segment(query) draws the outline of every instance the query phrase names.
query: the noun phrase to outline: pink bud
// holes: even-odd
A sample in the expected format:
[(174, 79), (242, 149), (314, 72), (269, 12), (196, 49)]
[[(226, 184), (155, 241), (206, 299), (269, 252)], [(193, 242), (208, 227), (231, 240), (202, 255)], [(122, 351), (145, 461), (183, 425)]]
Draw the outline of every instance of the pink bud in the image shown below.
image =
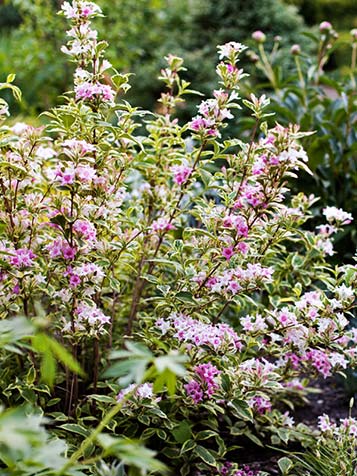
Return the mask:
[(320, 23), (319, 29), (321, 33), (329, 33), (332, 29), (332, 25), (331, 23), (327, 21), (324, 21)]
[(266, 36), (262, 31), (258, 30), (258, 31), (253, 32), (252, 37), (252, 39), (259, 43), (264, 43), (266, 40)]

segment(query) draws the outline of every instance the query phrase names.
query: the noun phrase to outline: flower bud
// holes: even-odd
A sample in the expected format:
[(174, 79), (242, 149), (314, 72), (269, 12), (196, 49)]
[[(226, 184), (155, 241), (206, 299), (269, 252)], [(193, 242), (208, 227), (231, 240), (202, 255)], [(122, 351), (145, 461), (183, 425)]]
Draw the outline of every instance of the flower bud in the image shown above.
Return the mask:
[(282, 37), (280, 35), (276, 35), (274, 38), (274, 42), (280, 43), (282, 41)]
[(291, 46), (290, 53), (293, 55), (300, 55), (301, 53), (301, 48), (299, 44), (295, 44)]
[(329, 33), (332, 29), (332, 25), (331, 23), (327, 21), (324, 21), (320, 23), (319, 29), (321, 33)]
[(262, 31), (258, 30), (258, 31), (253, 32), (252, 37), (252, 39), (256, 41), (258, 43), (264, 43), (266, 40), (266, 36)]
[(247, 52), (247, 56), (249, 60), (250, 61), (255, 64), (256, 63), (259, 61), (259, 57), (255, 52), (250, 50), (250, 51)]
[(350, 31), (350, 32), (352, 39), (354, 42), (357, 41), (357, 28), (355, 28)]

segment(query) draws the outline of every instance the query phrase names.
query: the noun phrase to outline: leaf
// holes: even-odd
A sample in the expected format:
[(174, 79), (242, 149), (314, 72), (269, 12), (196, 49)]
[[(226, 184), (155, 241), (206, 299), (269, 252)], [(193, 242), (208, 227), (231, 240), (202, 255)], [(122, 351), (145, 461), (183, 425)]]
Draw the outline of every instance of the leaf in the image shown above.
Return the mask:
[(210, 451), (203, 447), (199, 445), (197, 445), (197, 446), (195, 449), (195, 453), (207, 464), (211, 466), (216, 466), (216, 460), (215, 458)]
[(192, 433), (191, 426), (188, 421), (184, 420), (177, 426), (172, 430), (172, 433), (174, 437), (177, 442), (182, 444), (186, 441), (190, 439), (192, 437)]
[(253, 414), (251, 409), (247, 403), (248, 402), (246, 402), (242, 400), (234, 400), (231, 402), (229, 402), (229, 406), (232, 410), (232, 413), (239, 418), (243, 420), (248, 421), (246, 420), (253, 422)]
[(292, 467), (293, 467), (293, 463), (292, 460), (287, 457), (282, 457), (282, 458), (278, 460), (278, 465), (283, 475), (287, 475)]
[(9, 73), (6, 79), (7, 84), (8, 83), (12, 83), (15, 80), (16, 76), (17, 75), (13, 73)]
[(56, 361), (53, 355), (50, 351), (46, 351), (42, 353), (40, 369), (41, 380), (45, 383), (51, 388), (53, 387), (55, 379), (57, 366)]
[(90, 435), (90, 431), (87, 429), (77, 424), (74, 424), (69, 423), (61, 425), (58, 427), (60, 428), (70, 432), (78, 434), (84, 437), (85, 438), (89, 436)]
[(108, 434), (100, 434), (97, 438), (98, 443), (104, 448), (104, 456), (114, 456), (119, 459), (125, 464), (135, 466), (144, 472), (151, 471), (158, 471), (165, 473), (167, 469), (165, 465), (159, 461), (155, 459), (156, 452), (146, 448), (137, 441), (123, 438), (115, 437)]
[(115, 402), (115, 401), (112, 397), (105, 395), (91, 394), (93, 395), (89, 395), (88, 398), (97, 401), (104, 403), (111, 403), (111, 404)]
[(53, 353), (63, 365), (65, 365), (68, 369), (77, 374), (83, 376), (85, 375), (79, 364), (70, 353), (66, 348), (53, 338), (52, 338), (45, 334), (41, 335), (46, 337), (45, 338), (46, 341)]
[(181, 455), (189, 451), (192, 451), (197, 446), (194, 440), (190, 439), (185, 441), (181, 448), (180, 455)]

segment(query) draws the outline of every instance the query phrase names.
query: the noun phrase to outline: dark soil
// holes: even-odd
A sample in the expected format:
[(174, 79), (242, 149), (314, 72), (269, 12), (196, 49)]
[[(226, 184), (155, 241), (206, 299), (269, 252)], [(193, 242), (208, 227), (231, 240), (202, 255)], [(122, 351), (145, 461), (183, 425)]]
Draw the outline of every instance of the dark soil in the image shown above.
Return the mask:
[[(330, 378), (325, 380), (318, 380), (311, 383), (310, 387), (315, 389), (318, 392), (309, 394), (308, 400), (308, 404), (296, 408), (294, 412), (290, 412), (296, 423), (303, 423), (309, 426), (316, 428), (317, 422), (317, 417), (325, 413), (329, 415), (330, 419), (338, 423), (341, 418), (347, 418), (350, 412), (349, 405), (351, 396), (351, 392), (346, 391), (343, 384), (342, 378)], [(280, 474), (277, 468), (277, 462), (284, 454), (279, 454), (275, 451), (268, 448), (261, 448), (253, 445), (250, 447), (245, 447), (242, 457), (242, 462), (249, 465), (253, 469), (269, 472), (272, 476)], [(296, 445), (289, 448), (292, 452), (302, 450)], [(357, 410), (355, 405), (351, 412), (353, 417), (357, 417)], [(357, 397), (354, 401), (357, 402)]]

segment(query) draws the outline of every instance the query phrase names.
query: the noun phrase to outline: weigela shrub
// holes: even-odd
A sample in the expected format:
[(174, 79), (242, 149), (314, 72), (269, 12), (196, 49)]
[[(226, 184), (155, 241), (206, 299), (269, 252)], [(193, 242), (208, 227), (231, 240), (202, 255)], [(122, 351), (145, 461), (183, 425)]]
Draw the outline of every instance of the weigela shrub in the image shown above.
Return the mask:
[[(19, 314), (35, 320), (40, 307), (47, 315), (43, 328), (69, 349), (87, 373), (80, 378), (68, 370), (57, 375), (56, 386), (41, 397), (43, 409), (51, 396), (58, 422), (77, 420), (85, 428), (112, 404), (121, 401), (122, 409), (108, 427), (112, 433), (142, 438), (179, 474), (256, 474), (246, 466), (232, 463), (231, 451), (247, 437), (257, 444), (269, 436), (274, 445), (303, 438), (309, 429), (296, 424), (288, 412), (294, 400), (303, 396), (310, 377), (327, 377), (355, 363), (356, 330), (348, 328), (355, 297), (357, 270), (353, 265), (333, 267), (327, 261), (333, 253), (333, 235), (353, 219), (349, 214), (335, 207), (324, 208), (320, 226), (311, 232), (305, 227), (315, 196), (291, 195), (286, 181), (307, 167), (307, 156), (298, 141), (307, 135), (294, 125), (267, 128), (264, 110), (270, 100), (263, 96), (240, 101), (238, 88), (245, 73), (237, 66), (244, 46), (234, 42), (219, 46), (218, 85), (211, 98), (202, 101), (194, 118), (183, 125), (174, 116), (187, 94), (196, 94), (182, 78), (183, 60), (170, 54), (160, 76), (167, 87), (161, 97), (160, 114), (131, 107), (121, 96), (128, 88), (128, 76), (116, 72), (104, 57), (106, 43), (99, 40), (90, 22), (102, 11), (90, 1), (63, 2), (62, 12), (71, 22), (68, 44), (61, 49), (76, 65), (73, 90), (66, 95), (64, 105), (48, 112), (49, 126), (36, 128), (19, 123), (1, 126), (0, 224), (1, 228), (1, 315), (3, 320)], [(186, 354), (187, 373), (171, 383), (164, 377), (154, 382), (149, 372), (139, 387), (127, 378), (124, 388), (114, 379), (123, 375), (123, 366), (113, 366), (100, 376), (110, 349), (120, 349), (125, 339), (140, 341), (162, 360), (170, 352)], [(222, 141), (221, 134), (236, 110), (247, 107), (255, 121), (248, 143), (238, 138)], [(18, 371), (14, 363), (1, 384), (10, 404), (27, 397), (11, 382)], [(32, 374), (32, 385), (39, 385), (41, 371), (32, 351), (21, 372)], [(140, 351), (132, 360), (128, 351), (124, 367), (142, 372), (142, 360), (147, 354)], [(68, 437), (65, 426), (56, 432)]]

